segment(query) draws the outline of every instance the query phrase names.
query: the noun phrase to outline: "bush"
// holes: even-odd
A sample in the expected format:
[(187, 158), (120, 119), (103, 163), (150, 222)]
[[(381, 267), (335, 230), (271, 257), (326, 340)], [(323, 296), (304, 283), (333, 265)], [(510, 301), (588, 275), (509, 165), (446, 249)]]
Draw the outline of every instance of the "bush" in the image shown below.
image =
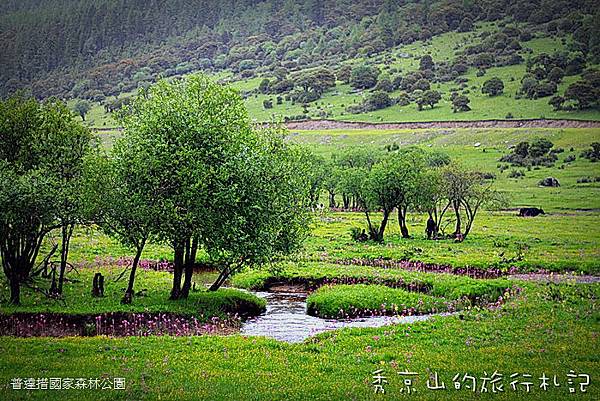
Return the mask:
[(522, 170), (511, 170), (511, 171), (508, 175), (509, 178), (524, 178), (525, 176), (525, 172)]
[(499, 161), (511, 163), (513, 165), (525, 167), (526, 166), (536, 166), (541, 165), (550, 167), (553, 166), (557, 159), (556, 153), (551, 151), (553, 143), (545, 138), (537, 138), (530, 143), (525, 141), (519, 143), (513, 150), (513, 152), (502, 157)]
[(504, 89), (504, 83), (500, 78), (494, 77), (486, 81), (485, 81), (482, 87), (482, 93), (491, 96), (496, 96), (502, 94)]
[(379, 69), (373, 66), (363, 64), (356, 67), (352, 70), (350, 83), (354, 88), (361, 89), (366, 89), (374, 87), (376, 85), (379, 74)]
[(586, 150), (581, 153), (581, 157), (585, 158), (591, 161), (592, 162), (596, 162), (600, 160), (600, 142), (595, 142), (591, 144), (591, 148)]

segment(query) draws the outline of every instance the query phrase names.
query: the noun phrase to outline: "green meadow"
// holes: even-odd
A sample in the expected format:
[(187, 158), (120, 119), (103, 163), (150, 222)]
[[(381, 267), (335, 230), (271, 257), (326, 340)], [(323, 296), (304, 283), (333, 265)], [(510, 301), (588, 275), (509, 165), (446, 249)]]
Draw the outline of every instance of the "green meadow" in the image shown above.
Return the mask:
[[(38, 291), (23, 289), (23, 306), (0, 306), (0, 313), (54, 313), (91, 315), (114, 312), (149, 313), (173, 313), (202, 319), (225, 318), (244, 309), (260, 314), (266, 303), (247, 291), (268, 289), (270, 283), (301, 284), (313, 291), (306, 302), (311, 315), (334, 318), (374, 314), (453, 312), (424, 321), (373, 328), (342, 329), (313, 336), (296, 345), (265, 338), (233, 334), (35, 338), (2, 337), (0, 341), (0, 399), (114, 400), (150, 399), (271, 400), (396, 399), (408, 395), (402, 372), (414, 372), (410, 397), (422, 400), (516, 400), (598, 399), (600, 391), (596, 383), (600, 371), (597, 354), (600, 325), (599, 305), (600, 283), (578, 284), (573, 277), (559, 284), (505, 278), (477, 279), (455, 274), (423, 272), (386, 267), (385, 263), (423, 263), (455, 269), (510, 273), (564, 273), (597, 276), (600, 272), (600, 181), (600, 165), (581, 157), (581, 152), (600, 139), (599, 129), (486, 128), (434, 129), (411, 130), (291, 130), (286, 140), (306, 145), (327, 160), (350, 147), (369, 147), (383, 151), (387, 145), (410, 146), (447, 153), (452, 159), (468, 167), (494, 175), (493, 185), (507, 195), (508, 203), (498, 210), (480, 210), (468, 239), (460, 243), (449, 240), (427, 241), (425, 233), (426, 215), (411, 211), (407, 221), (411, 238), (402, 238), (394, 212), (383, 243), (352, 241), (350, 228), (366, 228), (363, 212), (316, 211), (310, 235), (299, 253), (260, 269), (243, 271), (232, 278), (226, 288), (211, 294), (204, 289), (218, 275), (212, 271), (194, 274), (195, 286), (188, 300), (167, 301), (171, 273), (139, 269), (136, 278), (136, 291), (140, 291), (131, 305), (120, 304), (128, 271), (122, 262), (134, 253), (94, 227), (77, 228), (72, 240), (70, 259), (76, 269), (68, 273), (64, 300), (48, 299)], [(126, 390), (11, 390), (11, 379), (32, 377), (91, 378), (124, 378)], [(563, 150), (553, 167), (501, 167), (499, 159), (520, 141), (544, 137)], [(172, 250), (166, 244), (148, 244), (141, 258), (152, 261), (172, 260)], [(102, 272), (106, 278), (105, 298), (90, 298), (91, 283), (94, 272)], [(98, 132), (102, 146), (109, 149), (121, 133), (117, 130)], [(529, 218), (518, 217), (519, 207), (542, 207), (546, 214)], [(494, 373), (502, 375), (503, 392), (491, 392), (489, 378)], [(385, 394), (376, 393), (373, 383), (376, 375), (386, 376)], [(560, 188), (541, 187), (538, 181), (549, 176), (559, 179)], [(426, 386), (437, 374), (446, 389), (432, 390)], [(0, 299), (8, 298), (8, 287), (4, 280), (0, 281)], [(561, 386), (539, 387), (548, 376)], [(509, 178), (512, 170), (522, 170), (524, 177)], [(470, 390), (467, 376), (476, 378), (475, 391)], [(584, 375), (591, 375), (592, 385), (582, 386)], [(35, 284), (44, 290), (49, 282), (40, 279)], [(199, 251), (198, 263), (208, 262), (206, 255)], [(568, 381), (571, 369), (577, 377), (571, 386)], [(513, 389), (511, 374), (521, 375)], [(60, 238), (50, 236), (44, 249)], [(583, 177), (591, 177), (593, 182), (577, 183)], [(328, 204), (325, 191), (319, 201)]]

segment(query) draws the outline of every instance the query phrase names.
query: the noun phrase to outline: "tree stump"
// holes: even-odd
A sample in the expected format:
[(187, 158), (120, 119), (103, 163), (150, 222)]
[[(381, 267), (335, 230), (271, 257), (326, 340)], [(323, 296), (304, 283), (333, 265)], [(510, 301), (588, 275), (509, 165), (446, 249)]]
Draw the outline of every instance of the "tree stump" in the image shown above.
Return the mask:
[(103, 297), (104, 295), (104, 278), (102, 274), (97, 272), (94, 276), (93, 281), (92, 297)]

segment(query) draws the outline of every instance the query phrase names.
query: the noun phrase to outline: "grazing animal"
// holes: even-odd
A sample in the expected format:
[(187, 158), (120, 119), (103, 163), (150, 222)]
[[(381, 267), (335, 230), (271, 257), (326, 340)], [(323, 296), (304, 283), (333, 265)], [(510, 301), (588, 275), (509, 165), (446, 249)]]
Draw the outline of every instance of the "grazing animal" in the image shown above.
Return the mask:
[(542, 209), (533, 207), (528, 207), (530, 208), (521, 208), (519, 212), (519, 216), (524, 217), (533, 217), (537, 216), (541, 214), (545, 214), (543, 210)]

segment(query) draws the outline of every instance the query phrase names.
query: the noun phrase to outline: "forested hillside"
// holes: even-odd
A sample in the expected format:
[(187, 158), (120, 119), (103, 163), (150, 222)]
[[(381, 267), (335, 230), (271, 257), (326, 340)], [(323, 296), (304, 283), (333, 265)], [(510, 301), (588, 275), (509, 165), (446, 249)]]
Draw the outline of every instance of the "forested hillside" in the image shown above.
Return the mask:
[[(594, 71), (600, 60), (600, 17), (596, 0), (489, 1), (315, 0), (286, 1), (274, 0), (211, 1), (71, 0), (9, 0), (0, 5), (0, 94), (5, 95), (23, 88), (40, 98), (55, 96), (68, 99), (85, 99), (93, 103), (81, 106), (83, 118), (91, 106), (96, 115), (109, 112), (126, 102), (128, 93), (164, 77), (177, 76), (201, 70), (233, 83), (241, 90), (253, 117), (265, 120), (274, 115), (289, 119), (308, 118), (398, 120), (398, 108), (412, 104), (407, 120), (449, 119), (447, 113), (484, 109), (489, 112), (465, 118), (594, 117), (600, 80)], [(494, 97), (505, 92), (515, 97), (498, 110)], [(514, 112), (523, 108), (517, 99), (528, 99), (525, 116)], [(106, 114), (92, 122), (108, 121)], [(562, 111), (577, 111), (575, 117)], [(448, 103), (442, 112), (436, 107)], [(427, 114), (414, 112), (431, 109)]]

